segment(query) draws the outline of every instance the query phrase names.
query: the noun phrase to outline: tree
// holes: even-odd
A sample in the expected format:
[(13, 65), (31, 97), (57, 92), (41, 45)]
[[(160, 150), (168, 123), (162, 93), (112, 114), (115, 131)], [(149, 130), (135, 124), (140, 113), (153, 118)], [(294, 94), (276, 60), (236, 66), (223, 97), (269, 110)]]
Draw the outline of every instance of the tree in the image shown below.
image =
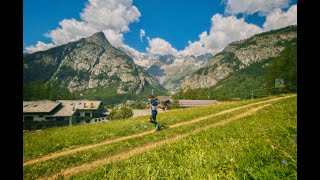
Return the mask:
[(281, 92), (296, 92), (297, 74), (297, 49), (296, 45), (289, 45), (281, 52), (279, 56), (274, 59), (269, 68), (269, 70), (266, 76), (266, 80), (269, 87), (274, 87), (275, 79), (276, 78), (280, 78), (284, 79), (285, 87), (280, 89)]
[(131, 108), (127, 106), (122, 106), (120, 109), (120, 110), (122, 114), (123, 119), (128, 118), (133, 116), (133, 112)]
[(177, 96), (173, 96), (173, 100), (172, 105), (171, 104), (172, 109), (176, 109), (180, 107), (179, 105), (178, 98)]
[(109, 117), (111, 120), (120, 119), (125, 119), (131, 117), (133, 114), (133, 112), (131, 108), (127, 106), (123, 106), (119, 109), (113, 109), (110, 114)]
[(26, 100), (36, 100), (47, 99), (55, 101), (55, 100), (62, 99), (74, 99), (75, 97), (67, 88), (63, 86), (58, 84), (57, 82), (51, 81), (45, 83), (41, 81), (37, 81), (29, 83), (24, 83), (23, 86), (23, 99)]

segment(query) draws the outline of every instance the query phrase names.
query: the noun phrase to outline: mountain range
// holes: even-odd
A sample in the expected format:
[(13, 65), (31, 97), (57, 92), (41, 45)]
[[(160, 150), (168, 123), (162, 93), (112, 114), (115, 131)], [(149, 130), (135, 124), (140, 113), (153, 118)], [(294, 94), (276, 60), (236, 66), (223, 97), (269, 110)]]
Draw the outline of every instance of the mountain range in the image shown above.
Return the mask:
[[(46, 83), (54, 81), (64, 86), (82, 98), (101, 99), (116, 99), (117, 102), (124, 99), (145, 98), (153, 91), (157, 95), (163, 95), (169, 92), (177, 92), (181, 89), (185, 91), (188, 89), (207, 88), (213, 87), (223, 80), (231, 76), (237, 72), (248, 68), (257, 63), (264, 62), (268, 59), (277, 57), (289, 45), (296, 44), (297, 34), (297, 26), (290, 26), (255, 35), (249, 38), (231, 43), (220, 52), (213, 56), (209, 53), (198, 56), (191, 55), (178, 57), (171, 55), (156, 55), (141, 53), (131, 48), (120, 47), (116, 48), (111, 45), (105, 36), (103, 32), (96, 33), (89, 37), (80, 39), (80, 40), (46, 50), (30, 54), (24, 54), (23, 59), (23, 77), (24, 83), (28, 83), (39, 81)], [(267, 66), (268, 63), (262, 63), (261, 66)]]
[(154, 77), (159, 80), (160, 84), (171, 92), (177, 92), (180, 88), (181, 83), (189, 76), (194, 72), (204, 66), (213, 56), (209, 53), (204, 54), (197, 56), (190, 55), (177, 57), (169, 54), (167, 55), (156, 55), (141, 53), (133, 49), (120, 47), (120, 49), (132, 58), (136, 64), (144, 68), (148, 73)]

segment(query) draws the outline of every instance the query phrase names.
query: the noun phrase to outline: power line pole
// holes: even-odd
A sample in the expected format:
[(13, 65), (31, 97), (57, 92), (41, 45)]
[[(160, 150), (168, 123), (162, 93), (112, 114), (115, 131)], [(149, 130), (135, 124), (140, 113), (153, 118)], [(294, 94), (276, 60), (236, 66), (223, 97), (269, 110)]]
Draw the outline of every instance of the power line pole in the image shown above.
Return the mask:
[(253, 100), (253, 89), (251, 95), (251, 100)]

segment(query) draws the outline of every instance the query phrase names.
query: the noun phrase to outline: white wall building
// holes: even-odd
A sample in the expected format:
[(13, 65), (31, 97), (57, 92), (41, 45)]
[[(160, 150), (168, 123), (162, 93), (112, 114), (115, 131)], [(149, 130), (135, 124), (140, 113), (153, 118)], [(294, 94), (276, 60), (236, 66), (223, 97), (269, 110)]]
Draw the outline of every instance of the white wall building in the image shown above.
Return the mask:
[(23, 121), (26, 128), (30, 128), (31, 125), (46, 125), (51, 126), (52, 124), (61, 125), (68, 125), (86, 123), (93, 123), (106, 121), (107, 117), (103, 114), (105, 111), (103, 105), (101, 101), (77, 100), (59, 100), (55, 101), (45, 100), (38, 101), (23, 101)]

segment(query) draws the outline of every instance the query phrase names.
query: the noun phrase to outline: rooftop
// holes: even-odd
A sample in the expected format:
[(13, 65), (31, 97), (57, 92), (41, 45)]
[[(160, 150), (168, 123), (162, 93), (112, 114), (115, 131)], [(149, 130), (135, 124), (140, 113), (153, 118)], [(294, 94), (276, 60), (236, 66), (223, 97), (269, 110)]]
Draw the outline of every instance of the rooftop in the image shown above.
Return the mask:
[(53, 114), (52, 115), (52, 116), (59, 117), (64, 117), (71, 116), (75, 113), (76, 109), (74, 108), (72, 107), (74, 106), (62, 105), (62, 108), (58, 110), (58, 111)]
[(213, 104), (215, 104), (219, 101), (215, 100), (178, 100), (180, 108), (181, 107), (188, 107), (203, 106)]
[(75, 109), (82, 110), (97, 110), (99, 107), (101, 103), (101, 101), (97, 101), (83, 100), (57, 100), (57, 102), (61, 102), (63, 106), (67, 106), (72, 107), (74, 106)]
[(41, 100), (39, 101), (23, 101), (23, 113), (48, 113), (50, 112), (60, 104), (61, 103), (53, 101), (47, 100)]
[[(100, 107), (101, 101), (79, 100), (59, 100), (55, 101), (45, 100), (41, 100), (39, 101), (23, 101), (23, 113), (51, 113), (53, 117), (54, 116), (58, 116), (62, 117), (71, 116), (75, 113), (76, 110), (96, 110)], [(61, 104), (61, 108), (54, 110), (59, 104)]]
[(162, 102), (164, 102), (170, 100), (168, 101), (173, 101), (172, 97), (170, 96), (157, 96), (158, 99)]

